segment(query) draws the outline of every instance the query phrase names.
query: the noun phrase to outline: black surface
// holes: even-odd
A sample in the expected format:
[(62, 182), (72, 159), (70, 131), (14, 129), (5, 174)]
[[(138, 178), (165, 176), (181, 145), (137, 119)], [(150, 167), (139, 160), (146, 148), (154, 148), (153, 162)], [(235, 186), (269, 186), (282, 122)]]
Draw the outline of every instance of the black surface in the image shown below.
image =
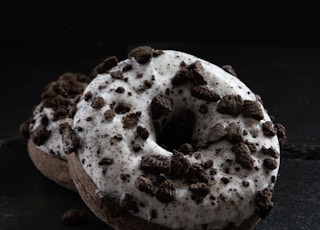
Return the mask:
[(14, 139), (5, 142), (1, 142), (0, 151), (1, 156), (0, 169), (1, 178), (0, 203), (0, 229), (5, 230), (40, 229), (71, 229), (69, 225), (64, 225), (60, 218), (65, 212), (72, 208), (84, 211), (89, 219), (88, 224), (83, 224), (78, 226), (74, 226), (74, 229), (108, 229), (105, 225), (94, 216), (84, 204), (76, 193), (65, 189), (50, 181), (37, 171), (31, 162), (26, 151), (26, 145), (22, 139)]
[[(7, 230), (38, 229), (45, 229), (50, 230), (61, 229), (75, 229), (84, 230), (89, 229), (106, 230), (111, 229), (95, 217), (84, 204), (76, 193), (67, 190), (59, 186), (42, 176), (35, 168), (27, 155), (25, 143), (22, 139), (18, 138), (1, 143), (0, 150), (1, 159), (0, 166), (0, 178), (1, 182), (0, 199), (0, 229)], [(257, 226), (256, 230), (265, 230), (276, 229), (289, 230), (316, 229), (320, 226), (319, 205), (319, 183), (315, 180), (320, 177), (319, 166), (320, 168), (320, 161), (294, 159), (286, 158), (282, 158), (280, 171), (275, 192), (273, 197), (273, 201), (275, 205), (270, 215)], [(75, 208), (86, 212), (89, 220), (88, 223), (76, 226), (67, 226), (62, 223), (60, 219), (61, 215), (71, 208)]]
[(41, 175), (35, 168), (28, 157), (24, 140), (19, 136), (18, 129), (20, 124), (30, 113), (31, 108), (37, 103), (43, 86), (66, 71), (77, 71), (86, 73), (106, 56), (115, 54), (123, 58), (127, 51), (137, 45), (144, 44), (151, 44), (157, 48), (174, 49), (188, 52), (219, 65), (230, 64), (234, 67), (240, 79), (248, 85), (253, 91), (261, 96), (264, 103), (270, 114), (274, 115), (277, 121), (285, 125), (287, 129), (288, 141), (282, 150), (280, 172), (273, 199), (275, 205), (270, 215), (258, 225), (257, 230), (281, 229), (286, 230), (319, 229), (320, 223), (320, 160), (320, 133), (319, 108), (320, 86), (320, 48), (305, 46), (243, 45), (216, 45), (209, 43), (172, 43), (164, 42), (116, 44), (112, 46), (106, 41), (107, 45), (101, 46), (91, 42), (84, 50), (69, 46), (48, 47), (44, 50), (30, 49), (11, 52), (2, 63), (0, 102), (1, 106), (0, 125), (0, 229), (8, 230), (35, 229), (70, 229), (70, 226), (64, 226), (59, 219), (62, 214), (70, 208), (78, 208), (86, 211), (89, 216), (89, 221), (86, 225), (76, 226), (71, 229), (109, 229), (98, 220), (86, 207), (77, 194), (63, 189)]

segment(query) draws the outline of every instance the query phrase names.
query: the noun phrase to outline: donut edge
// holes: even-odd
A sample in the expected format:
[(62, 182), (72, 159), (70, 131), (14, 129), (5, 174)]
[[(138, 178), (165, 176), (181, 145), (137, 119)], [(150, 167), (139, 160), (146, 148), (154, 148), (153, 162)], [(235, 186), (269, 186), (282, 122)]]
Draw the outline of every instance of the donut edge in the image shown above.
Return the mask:
[(33, 163), (39, 172), (49, 179), (53, 181), (57, 184), (71, 191), (78, 192), (69, 173), (68, 165), (67, 161), (58, 157), (49, 154), (44, 152), (37, 148), (37, 147), (33, 142), (31, 138), (30, 138), (27, 143), (28, 154)]
[[(127, 212), (123, 211), (118, 214), (119, 206), (113, 202), (112, 199), (102, 200), (97, 194), (97, 188), (93, 181), (87, 174), (83, 168), (81, 163), (76, 153), (73, 152), (67, 156), (68, 161), (68, 166), (70, 175), (77, 189), (80, 196), (83, 201), (87, 206), (99, 219), (112, 227), (117, 230), (170, 230), (170, 228), (156, 224), (148, 222), (140, 218), (134, 216)], [(253, 216), (243, 221), (238, 227), (232, 226), (221, 229), (222, 230), (253, 230), (260, 221), (262, 219), (257, 215), (253, 215)]]

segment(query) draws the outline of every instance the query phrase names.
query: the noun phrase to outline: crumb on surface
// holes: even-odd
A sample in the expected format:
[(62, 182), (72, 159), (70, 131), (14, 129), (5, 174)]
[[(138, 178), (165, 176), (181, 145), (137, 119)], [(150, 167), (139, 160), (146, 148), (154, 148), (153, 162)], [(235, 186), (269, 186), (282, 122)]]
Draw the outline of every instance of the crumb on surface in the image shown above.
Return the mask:
[(68, 225), (75, 225), (84, 224), (88, 222), (88, 218), (85, 212), (77, 209), (69, 209), (63, 214), (62, 215), (60, 218), (63, 224)]

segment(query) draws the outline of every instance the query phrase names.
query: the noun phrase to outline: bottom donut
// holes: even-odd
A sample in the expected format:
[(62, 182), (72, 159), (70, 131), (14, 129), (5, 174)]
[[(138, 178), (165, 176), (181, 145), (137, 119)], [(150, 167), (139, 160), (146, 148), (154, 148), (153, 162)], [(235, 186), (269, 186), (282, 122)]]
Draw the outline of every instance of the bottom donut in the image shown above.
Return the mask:
[[(149, 222), (145, 220), (132, 215), (128, 212), (120, 208), (119, 203), (115, 201), (112, 197), (99, 197), (97, 193), (96, 194), (97, 188), (92, 180), (87, 174), (83, 168), (79, 159), (76, 153), (71, 153), (68, 157), (68, 164), (70, 176), (71, 176), (81, 198), (91, 211), (101, 220), (112, 227), (117, 230), (170, 230), (170, 228)], [(220, 230), (250, 230), (254, 229), (261, 219), (257, 215), (253, 215), (253, 216), (245, 220), (238, 226), (229, 226)], [(202, 229), (206, 229), (205, 227)]]
[(45, 176), (59, 185), (63, 187), (72, 191), (77, 192), (77, 190), (69, 174), (68, 168), (68, 164), (66, 160), (59, 158), (53, 155), (51, 155), (42, 151), (33, 143), (32, 139), (29, 139), (27, 145), (29, 157), (30, 157), (33, 163), (38, 170), (39, 171)]

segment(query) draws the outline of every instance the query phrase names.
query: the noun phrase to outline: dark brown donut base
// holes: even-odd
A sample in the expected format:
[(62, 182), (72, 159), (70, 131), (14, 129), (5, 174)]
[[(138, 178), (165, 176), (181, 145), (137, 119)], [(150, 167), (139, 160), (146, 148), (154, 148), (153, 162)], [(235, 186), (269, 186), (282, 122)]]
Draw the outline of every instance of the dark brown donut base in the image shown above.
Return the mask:
[(35, 166), (43, 175), (56, 183), (61, 186), (72, 191), (77, 192), (77, 190), (70, 176), (68, 169), (68, 164), (66, 160), (57, 157), (53, 155), (51, 155), (42, 151), (35, 145), (31, 139), (29, 139), (27, 144), (29, 157), (30, 157), (32, 161)]

